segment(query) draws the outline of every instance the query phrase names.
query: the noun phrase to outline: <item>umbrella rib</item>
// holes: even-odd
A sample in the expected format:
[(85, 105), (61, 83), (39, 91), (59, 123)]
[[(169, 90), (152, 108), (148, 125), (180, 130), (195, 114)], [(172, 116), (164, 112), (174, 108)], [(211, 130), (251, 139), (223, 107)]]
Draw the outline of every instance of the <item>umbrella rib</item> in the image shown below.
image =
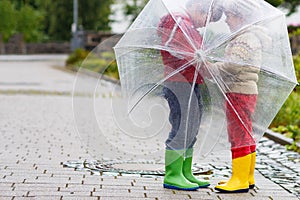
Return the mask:
[[(255, 67), (266, 73), (274, 74), (275, 75), (292, 83), (295, 83), (295, 80), (292, 79), (281, 73), (278, 73), (270, 67), (265, 66), (261, 66), (251, 65), (248, 64), (248, 66)], [(222, 62), (224, 63), (227, 61), (223, 59), (219, 59), (214, 57), (208, 56), (209, 59), (210, 57), (210, 59), (218, 62)], [(244, 63), (240, 62), (235, 62), (235, 64), (245, 65), (246, 66)]]
[[(189, 97), (188, 104), (187, 113), (187, 117), (185, 127), (185, 134), (184, 147), (186, 150), (187, 146), (187, 142), (188, 130), (189, 118), (190, 118), (189, 116), (191, 108), (191, 103), (194, 90), (194, 89), (198, 75), (198, 69), (200, 66), (199, 62), (198, 62), (196, 67), (196, 71), (195, 69), (192, 85), (192, 86)], [(186, 152), (184, 152), (184, 158), (186, 158)]]
[[(210, 18), (212, 14), (211, 10), (212, 12), (212, 6), (214, 1), (211, 1), (207, 15), (205, 23), (203, 36), (203, 40), (204, 42), (206, 38), (207, 33), (206, 35), (207, 31), (205, 30), (207, 30), (207, 26), (205, 25), (209, 24), (209, 22)], [(202, 43), (200, 49), (204, 50), (203, 49), (203, 41)]]
[[(184, 51), (174, 50), (173, 50), (169, 48), (164, 48), (164, 46), (156, 45), (126, 45), (126, 46), (115, 48), (116, 49), (120, 49), (124, 48), (124, 49), (128, 48), (132, 48), (134, 49), (130, 51), (133, 51), (140, 48), (145, 49), (164, 50), (163, 51), (173, 52), (184, 55), (191, 56), (193, 57), (194, 55), (193, 53)], [(124, 54), (128, 53), (128, 51), (124, 53)], [(123, 55), (118, 56), (120, 57)]]
[(266, 73), (272, 74), (277, 77), (279, 77), (292, 83), (297, 84), (298, 84), (297, 81), (298, 80), (293, 80), (283, 74), (281, 74), (277, 73), (272, 70), (269, 70), (271, 68), (267, 68), (268, 70), (263, 70), (265, 69), (264, 67), (261, 71), (265, 72)]
[(132, 107), (129, 111), (128, 114), (129, 115), (136, 107), (146, 96), (157, 88), (157, 87), (170, 78), (181, 71), (182, 71), (191, 65), (195, 62), (195, 59), (194, 59), (190, 60), (190, 61), (186, 63), (182, 66), (171, 73), (169, 74), (161, 80), (158, 82), (153, 85), (155, 86), (153, 86), (144, 94), (139, 99)]

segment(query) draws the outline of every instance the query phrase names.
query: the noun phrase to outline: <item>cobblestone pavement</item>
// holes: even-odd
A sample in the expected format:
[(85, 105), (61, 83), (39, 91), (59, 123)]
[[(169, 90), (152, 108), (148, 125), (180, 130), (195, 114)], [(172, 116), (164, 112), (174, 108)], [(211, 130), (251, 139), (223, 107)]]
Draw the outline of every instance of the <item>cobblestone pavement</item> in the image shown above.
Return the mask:
[[(221, 194), (214, 191), (213, 187), (219, 179), (211, 178), (212, 187), (191, 192), (162, 189), (162, 176), (150, 177), (135, 175), (118, 174), (113, 176), (109, 175), (94, 175), (86, 171), (76, 171), (70, 168), (64, 168), (62, 162), (69, 160), (78, 160), (93, 159), (85, 151), (76, 133), (72, 113), (72, 104), (71, 93), (75, 75), (52, 67), (54, 65), (63, 64), (63, 57), (56, 56), (59, 61), (43, 59), (37, 61), (27, 60), (17, 61), (13, 59), (4, 61), (0, 59), (0, 129), (1, 138), (0, 153), (0, 200), (37, 199), (98, 199), (102, 200), (127, 199), (179, 200), (186, 199), (269, 199), (278, 200), (287, 199), (292, 200), (298, 198), (263, 176), (256, 171), (257, 186), (248, 193), (240, 194)], [(216, 154), (204, 161), (217, 167), (231, 164), (225, 160), (230, 160), (225, 155)], [(214, 171), (218, 175), (218, 170)]]

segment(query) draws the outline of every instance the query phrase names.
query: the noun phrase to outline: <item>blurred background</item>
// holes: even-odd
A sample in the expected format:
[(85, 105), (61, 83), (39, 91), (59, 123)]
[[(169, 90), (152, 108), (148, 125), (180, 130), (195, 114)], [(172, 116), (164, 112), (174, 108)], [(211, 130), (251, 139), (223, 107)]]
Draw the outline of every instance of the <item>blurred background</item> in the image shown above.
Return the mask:
[[(149, 0), (129, 0), (125, 1), (117, 0), (91, 0), (87, 1), (81, 0), (63, 0), (59, 1), (43, 0), (0, 0), (0, 54), (22, 54), (45, 53), (69, 53), (77, 48), (82, 48), (90, 50), (106, 38), (114, 34), (122, 34), (142, 9)], [(287, 25), (293, 31), (300, 26), (300, 13), (298, 9), (300, 1), (296, 0), (265, 0), (274, 6), (278, 7), (287, 14)], [(52, 46), (43, 45), (50, 42)]]
[[(4, 56), (8, 55), (51, 54), (63, 54), (68, 56), (65, 64), (65, 68), (76, 72), (81, 66), (82, 62), (91, 51), (101, 43), (113, 35), (116, 42), (126, 30), (149, 0), (54, 0), (0, 0), (0, 55)], [(288, 146), (289, 149), (300, 152), (299, 144), (300, 140), (300, 100), (299, 86), (297, 86), (285, 103), (272, 123), (270, 129), (283, 134), (289, 138), (293, 139), (294, 143)], [(300, 0), (265, 0), (269, 3), (283, 11), (287, 17), (286, 23), (289, 33), (294, 62), (297, 78), (299, 81), (300, 73)], [(101, 57), (84, 66), (89, 70), (101, 73), (106, 69), (105, 74), (114, 79), (118, 79), (118, 70), (115, 62), (113, 53), (104, 53)]]

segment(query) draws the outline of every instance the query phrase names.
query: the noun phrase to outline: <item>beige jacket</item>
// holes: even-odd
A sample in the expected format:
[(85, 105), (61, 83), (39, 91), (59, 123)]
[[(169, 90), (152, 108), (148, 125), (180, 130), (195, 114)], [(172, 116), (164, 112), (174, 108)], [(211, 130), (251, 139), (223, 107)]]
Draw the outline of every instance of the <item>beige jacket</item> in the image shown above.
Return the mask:
[(263, 48), (269, 48), (271, 43), (271, 39), (265, 32), (264, 28), (257, 26), (253, 26), (242, 33), (233, 38), (225, 48), (225, 62), (218, 62), (214, 64), (219, 70), (221, 77), (221, 83), (225, 89), (225, 93), (233, 92), (231, 93), (254, 94), (258, 94), (257, 82), (258, 80), (258, 74), (259, 74), (262, 61), (262, 54)]

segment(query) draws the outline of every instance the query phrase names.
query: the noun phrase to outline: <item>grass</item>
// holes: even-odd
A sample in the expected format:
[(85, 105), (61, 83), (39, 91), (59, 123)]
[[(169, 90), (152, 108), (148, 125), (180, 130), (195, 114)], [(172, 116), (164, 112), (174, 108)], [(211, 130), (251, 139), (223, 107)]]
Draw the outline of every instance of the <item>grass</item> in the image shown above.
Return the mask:
[[(298, 85), (291, 94), (286, 101), (280, 110), (271, 124), (270, 128), (274, 131), (282, 134), (289, 138), (292, 138), (294, 142), (292, 145), (287, 145), (287, 149), (299, 152), (300, 154), (300, 148), (297, 147), (296, 143), (300, 141), (300, 93), (299, 88), (300, 86)], [(298, 55), (294, 56), (293, 60), (294, 62), (295, 69), (297, 80), (300, 80), (300, 52)]]
[(118, 71), (117, 66), (113, 52), (104, 52), (97, 54), (97, 55), (92, 52), (87, 51), (83, 49), (76, 49), (68, 58), (66, 62), (66, 68), (70, 70), (77, 71), (81, 68), (87, 69), (91, 71), (106, 75), (114, 79), (119, 79), (119, 75)]

